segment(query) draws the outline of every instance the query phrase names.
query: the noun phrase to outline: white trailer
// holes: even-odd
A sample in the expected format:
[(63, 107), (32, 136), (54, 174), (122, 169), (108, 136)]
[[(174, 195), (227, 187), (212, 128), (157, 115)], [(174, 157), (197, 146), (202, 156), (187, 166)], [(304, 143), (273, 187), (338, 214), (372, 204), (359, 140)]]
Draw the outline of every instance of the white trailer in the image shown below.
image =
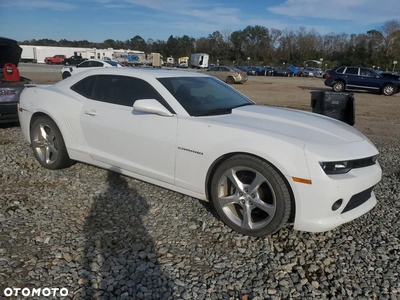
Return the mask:
[(139, 65), (143, 64), (142, 60), (146, 55), (143, 51), (119, 49), (120, 50), (114, 50), (114, 59), (122, 64), (127, 65), (133, 66), (134, 65)]
[(93, 49), (93, 58), (91, 54), (90, 58), (99, 59), (114, 60), (115, 58), (114, 50), (113, 48), (110, 48), (106, 49)]
[[(75, 55), (75, 54), (80, 55), (85, 58), (91, 58), (91, 56), (96, 57), (96, 51), (102, 54), (103, 53), (101, 49), (86, 48), (70, 47), (43, 46), (27, 45), (19, 45), (22, 49), (21, 60), (23, 62), (30, 62), (45, 63), (45, 57), (51, 57), (55, 55), (64, 55), (68, 57)], [(113, 53), (107, 49), (105, 53), (108, 55)]]
[(20, 46), (22, 49), (22, 51), (20, 59), (21, 62), (33, 62), (35, 59), (34, 50), (35, 46), (31, 45), (20, 45)]
[(191, 54), (190, 60), (190, 64), (191, 68), (196, 68), (201, 69), (208, 68), (209, 56), (208, 54), (204, 53), (193, 53), (195, 54)]

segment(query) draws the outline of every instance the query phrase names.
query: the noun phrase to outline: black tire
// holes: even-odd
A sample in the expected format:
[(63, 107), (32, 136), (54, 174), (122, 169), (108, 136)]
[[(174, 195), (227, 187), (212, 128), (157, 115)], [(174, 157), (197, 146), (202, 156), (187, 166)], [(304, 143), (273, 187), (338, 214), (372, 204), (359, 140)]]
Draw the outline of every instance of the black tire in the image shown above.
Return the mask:
[(230, 84), (234, 84), (235, 83), (235, 79), (231, 76), (229, 76), (228, 78), (227, 76), (226, 83)]
[(65, 72), (62, 73), (62, 79), (65, 79), (71, 76), (71, 74), (70, 73), (65, 71)]
[[(231, 157), (222, 163), (217, 169), (212, 178), (211, 185), (211, 200), (216, 211), (223, 222), (228, 226), (234, 230), (245, 235), (254, 236), (259, 237), (275, 233), (287, 223), (291, 212), (291, 198), (289, 189), (281, 174), (277, 171), (267, 162), (253, 156), (241, 154)], [(246, 210), (250, 220), (245, 220)], [(237, 184), (234, 183), (235, 179)]]
[(31, 144), (35, 157), (44, 168), (53, 170), (65, 168), (69, 166), (74, 162), (69, 157), (62, 135), (58, 127), (52, 119), (48, 117), (42, 116), (35, 119), (34, 120), (31, 126), (30, 131)]
[(336, 92), (343, 92), (345, 90), (345, 86), (344, 82), (340, 81), (335, 81), (332, 85), (332, 90)]
[(387, 84), (382, 87), (382, 94), (386, 96), (392, 96), (395, 92), (395, 86), (392, 84)]

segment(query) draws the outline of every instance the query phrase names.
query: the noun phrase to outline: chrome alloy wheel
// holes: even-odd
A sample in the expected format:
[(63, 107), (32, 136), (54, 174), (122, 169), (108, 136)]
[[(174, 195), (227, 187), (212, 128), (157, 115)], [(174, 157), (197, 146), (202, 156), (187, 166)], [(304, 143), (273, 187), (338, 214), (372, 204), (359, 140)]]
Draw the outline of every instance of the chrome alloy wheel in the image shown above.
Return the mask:
[(383, 90), (383, 94), (386, 95), (390, 95), (394, 94), (394, 86), (389, 84), (389, 85), (384, 86)]
[(57, 160), (58, 156), (58, 151), (57, 140), (53, 129), (48, 125), (41, 122), (34, 130), (32, 137), (33, 137), (32, 141), (32, 146), (38, 157), (41, 161), (47, 164), (52, 164)]
[(342, 82), (338, 82), (336, 83), (335, 83), (333, 87), (334, 91), (338, 92), (342, 92), (344, 89), (344, 84)]
[(277, 207), (275, 191), (272, 186), (262, 174), (252, 168), (240, 166), (228, 169), (220, 178), (218, 185), (218, 201), (225, 215), (230, 221), (244, 229), (249, 229), (253, 230), (265, 227), (271, 222), (276, 212)]

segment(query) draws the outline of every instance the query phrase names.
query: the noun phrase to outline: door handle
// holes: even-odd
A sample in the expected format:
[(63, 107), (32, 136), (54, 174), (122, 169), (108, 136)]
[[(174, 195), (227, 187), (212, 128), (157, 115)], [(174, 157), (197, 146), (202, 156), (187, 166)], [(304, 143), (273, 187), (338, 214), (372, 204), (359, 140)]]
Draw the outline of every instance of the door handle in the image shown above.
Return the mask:
[(97, 112), (94, 110), (87, 110), (85, 111), (84, 112), (84, 113), (90, 116), (97, 116)]

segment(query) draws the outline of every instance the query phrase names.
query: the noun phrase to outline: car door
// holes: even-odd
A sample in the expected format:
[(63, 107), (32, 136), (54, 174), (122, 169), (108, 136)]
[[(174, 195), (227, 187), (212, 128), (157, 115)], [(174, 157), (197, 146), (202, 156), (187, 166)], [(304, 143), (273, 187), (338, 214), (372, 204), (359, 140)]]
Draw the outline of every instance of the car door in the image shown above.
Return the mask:
[(377, 76), (377, 74), (371, 70), (366, 68), (360, 68), (360, 79), (361, 83), (365, 89), (373, 90), (378, 91), (380, 88), (381, 80), (379, 76)]
[(139, 113), (132, 108), (134, 101), (141, 99), (156, 99), (165, 106), (169, 106), (155, 89), (147, 82), (141, 79), (132, 77), (112, 75), (96, 75), (93, 84), (93, 92), (85, 102), (80, 117), (82, 130), (89, 148), (89, 152), (94, 160), (148, 177), (173, 184), (174, 180), (175, 154), (177, 123), (177, 116), (168, 117), (147, 113)]
[(360, 88), (362, 85), (361, 79), (359, 75), (359, 68), (355, 67), (347, 67), (344, 73), (344, 77), (346, 80), (346, 85), (351, 88)]

